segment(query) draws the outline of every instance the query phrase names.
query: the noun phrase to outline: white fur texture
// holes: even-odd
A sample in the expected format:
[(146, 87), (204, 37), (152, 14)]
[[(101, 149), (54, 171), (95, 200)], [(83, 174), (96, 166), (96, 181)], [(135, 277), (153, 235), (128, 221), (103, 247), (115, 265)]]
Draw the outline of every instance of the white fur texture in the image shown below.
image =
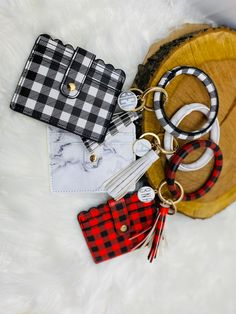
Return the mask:
[(235, 284), (236, 242), (235, 222), (236, 218), (235, 204), (209, 220), (193, 220), (179, 214), (174, 217), (168, 217), (166, 232), (169, 247), (164, 245), (158, 258), (152, 265), (147, 262), (147, 250), (140, 250), (98, 265), (93, 263), (76, 219), (77, 211), (87, 209), (106, 200), (106, 195), (71, 194), (67, 195), (53, 194), (49, 191), (48, 156), (45, 125), (10, 110), (9, 103), (26, 58), (37, 35), (41, 33), (47, 33), (68, 43), (77, 44), (95, 53), (106, 61), (124, 69), (127, 73), (126, 87), (130, 85), (137, 70), (137, 65), (141, 63), (150, 44), (155, 40), (165, 37), (171, 29), (186, 22), (205, 22), (204, 17), (188, 5), (189, 0), (72, 0), (68, 1), (54, 0), (17, 0), (13, 1), (1, 0), (0, 5), (0, 135), (0, 310), (1, 314), (170, 314), (232, 314), (236, 312)]

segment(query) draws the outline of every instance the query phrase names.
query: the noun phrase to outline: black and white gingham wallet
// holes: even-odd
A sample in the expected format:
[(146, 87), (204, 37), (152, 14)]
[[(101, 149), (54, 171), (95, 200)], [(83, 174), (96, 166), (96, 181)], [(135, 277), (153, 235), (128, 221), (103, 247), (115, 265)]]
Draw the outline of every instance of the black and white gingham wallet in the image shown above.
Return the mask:
[(95, 55), (79, 47), (75, 49), (70, 45), (65, 45), (59, 40), (53, 40), (49, 35), (43, 34), (38, 37), (32, 50), (19, 81), (10, 106), (14, 110), (39, 120), (97, 142), (102, 142), (105, 136), (116, 105), (116, 101), (125, 80), (125, 74), (121, 69), (116, 69), (110, 64), (105, 64), (103, 60), (97, 59)]

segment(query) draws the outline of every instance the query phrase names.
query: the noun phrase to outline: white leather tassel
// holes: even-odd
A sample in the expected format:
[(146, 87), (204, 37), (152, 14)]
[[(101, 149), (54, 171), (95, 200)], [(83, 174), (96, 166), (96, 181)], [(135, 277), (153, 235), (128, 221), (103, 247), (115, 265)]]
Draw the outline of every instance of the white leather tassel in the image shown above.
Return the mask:
[(150, 150), (146, 155), (139, 159), (133, 162), (127, 167), (123, 170), (104, 183), (103, 187), (107, 192), (113, 199), (118, 200), (128, 193), (129, 189), (138, 182), (138, 181), (151, 166), (159, 157), (158, 151)]

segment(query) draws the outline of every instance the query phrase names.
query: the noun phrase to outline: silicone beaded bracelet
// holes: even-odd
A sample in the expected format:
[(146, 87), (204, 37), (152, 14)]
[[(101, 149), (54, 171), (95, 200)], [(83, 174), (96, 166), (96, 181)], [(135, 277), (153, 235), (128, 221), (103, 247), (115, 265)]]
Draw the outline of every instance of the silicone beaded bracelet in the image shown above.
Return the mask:
[[(202, 113), (207, 117), (209, 113), (209, 109), (207, 106), (200, 103), (192, 103), (182, 107), (172, 116), (171, 121), (174, 125), (178, 126), (183, 119), (188, 115), (194, 111), (197, 111)], [(184, 163), (180, 164), (178, 169), (185, 172), (198, 170), (202, 168), (212, 159), (214, 155), (212, 150), (208, 148), (199, 159), (193, 162), (188, 164)], [(209, 139), (217, 144), (219, 143), (220, 135), (220, 129), (218, 119), (216, 119), (210, 131), (210, 135)], [(174, 138), (172, 134), (165, 132), (164, 137), (164, 149), (169, 151), (173, 150), (173, 140)], [(170, 159), (172, 155), (166, 155), (167, 158)]]
[(185, 139), (191, 140), (200, 138), (203, 135), (207, 133), (213, 124), (217, 116), (219, 105), (218, 94), (215, 86), (213, 82), (209, 76), (201, 70), (194, 67), (183, 66), (179, 66), (174, 68), (163, 75), (159, 82), (157, 86), (163, 88), (165, 88), (171, 81), (175, 77), (180, 75), (185, 74), (194, 76), (200, 80), (206, 88), (208, 92), (210, 99), (210, 110), (208, 120), (201, 129), (189, 132), (182, 130), (173, 124), (167, 116), (164, 109), (164, 104), (162, 100), (162, 94), (157, 91), (154, 95), (154, 108), (156, 116), (162, 126), (167, 132), (180, 139), (187, 140)]
[(210, 191), (218, 179), (222, 169), (223, 161), (223, 156), (219, 146), (215, 143), (209, 140), (195, 140), (184, 145), (179, 149), (175, 153), (168, 162), (166, 170), (166, 179), (169, 191), (171, 192), (173, 196), (177, 198), (179, 195), (179, 191), (175, 183), (175, 179), (176, 173), (180, 164), (191, 152), (201, 147), (205, 148), (209, 148), (213, 151), (215, 159), (213, 169), (208, 179), (201, 188), (194, 192), (186, 194), (184, 194), (183, 201), (188, 201), (197, 199), (203, 196)]

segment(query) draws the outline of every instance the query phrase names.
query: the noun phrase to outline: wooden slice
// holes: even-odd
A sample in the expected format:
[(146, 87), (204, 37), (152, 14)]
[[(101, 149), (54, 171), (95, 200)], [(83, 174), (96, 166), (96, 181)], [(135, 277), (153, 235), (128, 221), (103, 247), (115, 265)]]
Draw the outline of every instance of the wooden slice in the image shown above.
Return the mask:
[[(168, 70), (176, 66), (183, 65), (194, 66), (203, 70), (212, 78), (217, 88), (219, 96), (220, 106), (218, 117), (220, 123), (221, 133), (220, 146), (224, 155), (224, 161), (222, 173), (218, 181), (212, 190), (205, 196), (195, 201), (187, 202), (182, 202), (178, 204), (178, 210), (187, 215), (194, 218), (207, 218), (222, 210), (228, 205), (236, 199), (236, 144), (235, 146), (236, 135), (236, 32), (227, 28), (211, 28), (205, 25), (188, 25), (171, 35), (171, 41), (163, 44), (157, 43), (152, 46), (148, 55), (145, 59), (145, 65), (139, 66), (139, 70), (134, 82), (134, 86), (144, 89), (151, 86), (156, 86), (163, 74)], [(169, 96), (169, 100), (166, 106), (166, 113), (170, 118), (176, 110), (185, 104), (196, 102), (204, 103), (209, 106), (209, 97), (204, 87), (196, 78), (182, 75), (176, 78), (168, 85), (167, 90)], [(213, 161), (199, 171), (187, 172), (178, 171), (176, 178), (183, 186), (186, 192), (191, 192), (199, 188), (205, 181), (211, 172)], [(164, 173), (165, 159), (162, 158), (153, 165), (147, 173), (148, 180), (153, 187), (157, 187), (165, 177)], [(153, 132), (158, 133), (164, 131), (156, 119), (155, 113), (145, 111), (143, 115), (143, 132)], [(192, 130), (200, 128), (205, 121), (204, 118), (200, 113), (194, 112), (181, 122), (180, 127), (185, 130)], [(204, 152), (199, 149), (186, 159), (186, 162), (190, 162), (196, 159)], [(153, 95), (149, 95), (148, 102), (150, 108), (153, 103)], [(207, 135), (202, 138), (209, 138)], [(148, 59), (150, 53), (152, 56)], [(179, 143), (182, 145), (183, 141)]]

